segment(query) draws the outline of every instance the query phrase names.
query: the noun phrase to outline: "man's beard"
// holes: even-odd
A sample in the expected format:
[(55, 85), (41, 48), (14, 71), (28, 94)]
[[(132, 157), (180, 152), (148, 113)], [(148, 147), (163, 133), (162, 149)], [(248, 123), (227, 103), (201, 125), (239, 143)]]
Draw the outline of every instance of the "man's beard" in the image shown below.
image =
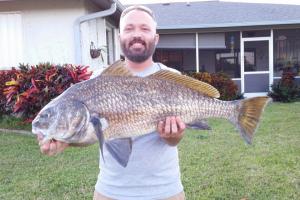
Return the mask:
[[(125, 41), (121, 41), (121, 48), (123, 53), (126, 58), (133, 62), (141, 63), (145, 61), (150, 57), (152, 56), (155, 50), (155, 38), (147, 44), (146, 42), (139, 38), (134, 38), (133, 40), (128, 43), (128, 47), (126, 47), (126, 43)], [(140, 51), (135, 51), (130, 49), (131, 46), (135, 44), (135, 43), (139, 43), (144, 46), (144, 50)]]

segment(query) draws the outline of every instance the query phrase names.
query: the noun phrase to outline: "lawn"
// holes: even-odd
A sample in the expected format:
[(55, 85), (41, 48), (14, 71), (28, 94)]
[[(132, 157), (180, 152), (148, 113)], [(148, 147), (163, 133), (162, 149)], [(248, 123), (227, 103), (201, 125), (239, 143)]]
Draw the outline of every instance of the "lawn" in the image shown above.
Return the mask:
[[(274, 103), (268, 106), (263, 116), (261, 124), (254, 139), (254, 144), (250, 146), (244, 143), (230, 123), (222, 120), (211, 120), (212, 131), (200, 131), (188, 130), (179, 147), (181, 171), (187, 199), (247, 199), (252, 200), (264, 199), (268, 200), (299, 199), (300, 193), (300, 102), (287, 104)], [(64, 153), (54, 157), (49, 157), (41, 155), (34, 137), (9, 133), (0, 133), (0, 200), (14, 199), (91, 199), (98, 172), (98, 149), (97, 145), (84, 148), (69, 148)]]

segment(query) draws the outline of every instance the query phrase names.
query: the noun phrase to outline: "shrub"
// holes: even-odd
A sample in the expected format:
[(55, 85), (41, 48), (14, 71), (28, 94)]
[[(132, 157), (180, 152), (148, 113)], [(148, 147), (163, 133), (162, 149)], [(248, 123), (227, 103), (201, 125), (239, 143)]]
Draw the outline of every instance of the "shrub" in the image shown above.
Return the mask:
[(89, 79), (92, 73), (87, 71), (88, 67), (78, 66), (67, 64), (62, 66), (58, 65), (53, 65), (49, 63), (43, 63), (35, 66), (23, 65), (19, 65), (19, 70), (14, 70), (15, 76), (10, 81), (6, 82), (4, 92), (6, 96), (7, 104), (13, 106), (13, 113), (19, 113), (19, 115), (25, 118), (29, 121), (34, 118), (39, 111), (52, 99), (56, 97), (73, 84)]
[(283, 72), (281, 80), (278, 83), (271, 85), (272, 91), (268, 93), (269, 96), (273, 98), (274, 101), (287, 102), (292, 102), (298, 99), (296, 98), (299, 97), (300, 88), (297, 85), (295, 81), (295, 76), (296, 74), (289, 70), (287, 70)]
[(200, 72), (198, 73), (194, 73), (188, 74), (192, 77), (199, 80), (207, 83), (215, 87), (220, 93), (220, 99), (223, 100), (234, 100), (243, 98), (243, 95), (238, 93), (238, 86), (231, 80), (229, 76), (224, 73), (211, 73), (211, 74), (207, 72)]
[(11, 69), (13, 70), (1, 70), (0, 73), (0, 115), (9, 114), (12, 112), (12, 108), (11, 107), (6, 105), (6, 98), (4, 94), (3, 93), (4, 87), (5, 89), (5, 84), (6, 82), (11, 80), (12, 78), (16, 78), (15, 73), (15, 69)]

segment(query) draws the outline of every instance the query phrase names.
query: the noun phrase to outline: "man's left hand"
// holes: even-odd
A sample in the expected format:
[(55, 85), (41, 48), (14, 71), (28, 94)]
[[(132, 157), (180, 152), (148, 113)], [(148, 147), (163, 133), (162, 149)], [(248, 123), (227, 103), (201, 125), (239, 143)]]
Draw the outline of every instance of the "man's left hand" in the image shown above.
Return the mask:
[(166, 122), (160, 121), (158, 124), (157, 130), (161, 138), (163, 138), (166, 142), (168, 144), (171, 146), (175, 146), (179, 143), (182, 138), (184, 134), (184, 131), (186, 127), (185, 123), (182, 121), (180, 117), (177, 117), (173, 116), (171, 117), (167, 117), (165, 121)]

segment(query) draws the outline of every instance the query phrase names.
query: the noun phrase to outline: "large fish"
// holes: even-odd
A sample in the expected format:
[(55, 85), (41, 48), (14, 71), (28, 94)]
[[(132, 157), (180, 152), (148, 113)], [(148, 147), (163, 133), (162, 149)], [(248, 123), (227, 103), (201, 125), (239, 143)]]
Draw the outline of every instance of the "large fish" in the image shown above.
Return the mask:
[(165, 119), (168, 116), (179, 116), (188, 126), (200, 129), (209, 129), (209, 126), (205, 123), (204, 119), (211, 118), (225, 118), (234, 124), (247, 143), (251, 143), (261, 115), (265, 106), (270, 99), (267, 97), (259, 97), (236, 101), (222, 101), (217, 99), (220, 95), (216, 89), (208, 84), (189, 77), (165, 70), (160, 71), (147, 77), (142, 78), (133, 76), (122, 61), (118, 61), (104, 71), (100, 76), (74, 85), (44, 107), (39, 113), (32, 123), (32, 131), (36, 134), (40, 133), (44, 135), (44, 142), (54, 139), (75, 145), (88, 145), (100, 141), (101, 153), (104, 144), (112, 155), (122, 166), (126, 167), (131, 151), (131, 137), (147, 134), (156, 130), (158, 122)]

